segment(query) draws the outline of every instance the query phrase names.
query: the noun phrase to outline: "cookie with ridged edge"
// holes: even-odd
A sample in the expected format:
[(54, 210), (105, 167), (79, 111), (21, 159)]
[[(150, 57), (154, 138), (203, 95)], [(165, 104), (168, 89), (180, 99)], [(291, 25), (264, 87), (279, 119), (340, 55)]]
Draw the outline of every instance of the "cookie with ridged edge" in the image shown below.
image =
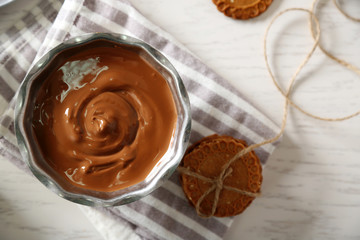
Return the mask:
[[(202, 139), (188, 148), (181, 165), (189, 170), (205, 177), (213, 179), (219, 176), (224, 165), (238, 152), (247, 147), (246, 142), (229, 136), (212, 135)], [(240, 158), (230, 165), (233, 171), (224, 181), (224, 185), (240, 189), (244, 191), (255, 193), (259, 193), (262, 181), (262, 169), (260, 161), (253, 151), (248, 154)], [(250, 205), (254, 198), (231, 190), (222, 189), (214, 216), (219, 217), (224, 217), (233, 216), (241, 213)], [(210, 188), (212, 184), (202, 181), (195, 177), (182, 173), (180, 176), (184, 192), (190, 203), (195, 206), (200, 197)], [(203, 215), (207, 216), (211, 214), (212, 207), (215, 195), (215, 190), (205, 197), (200, 206), (200, 211)]]
[(266, 11), (269, 6), (272, 2), (272, 0), (212, 0), (215, 5), (216, 5), (218, 10), (223, 13), (227, 16), (236, 19), (247, 20), (245, 19), (253, 18), (258, 16), (265, 11)]

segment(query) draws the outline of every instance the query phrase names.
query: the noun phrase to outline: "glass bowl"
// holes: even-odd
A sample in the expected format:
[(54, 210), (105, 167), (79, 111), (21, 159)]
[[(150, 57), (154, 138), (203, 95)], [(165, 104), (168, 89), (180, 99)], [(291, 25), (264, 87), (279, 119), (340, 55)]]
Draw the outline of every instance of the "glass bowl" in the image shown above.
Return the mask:
[[(173, 66), (159, 51), (142, 41), (126, 35), (121, 34), (103, 33), (94, 33), (80, 36), (70, 39), (59, 45), (47, 53), (37, 62), (31, 68), (21, 85), (16, 104), (15, 111), (15, 127), (18, 144), (21, 154), (23, 158), (32, 172), (46, 187), (65, 199), (88, 206), (114, 206), (126, 204), (137, 200), (149, 194), (163, 183), (175, 170), (179, 164), (183, 156), (189, 141), (191, 123), (189, 99), (185, 88), (179, 75)], [(83, 188), (73, 185), (68, 181), (60, 177), (53, 177), (49, 172), (50, 168), (46, 162), (37, 143), (32, 125), (33, 113), (34, 106), (37, 94), (43, 82), (39, 75), (50, 73), (54, 68), (59, 60), (70, 56), (70, 51), (81, 51), (97, 46), (102, 47), (119, 46), (124, 48), (128, 48), (137, 53), (149, 64), (154, 68), (166, 79), (172, 94), (177, 114), (177, 121), (173, 136), (167, 151), (145, 179), (141, 182), (126, 188), (111, 192), (96, 191)]]

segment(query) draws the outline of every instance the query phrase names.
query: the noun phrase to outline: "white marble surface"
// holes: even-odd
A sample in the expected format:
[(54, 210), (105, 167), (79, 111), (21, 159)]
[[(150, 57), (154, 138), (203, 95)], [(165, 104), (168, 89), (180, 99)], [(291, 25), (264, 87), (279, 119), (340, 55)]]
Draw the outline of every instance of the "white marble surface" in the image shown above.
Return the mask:
[[(283, 140), (264, 169), (263, 195), (255, 201), (243, 214), (238, 216), (225, 239), (360, 239), (360, 121), (359, 117), (343, 122), (332, 123), (315, 120), (305, 116), (298, 111), (291, 109), (289, 120)], [(173, 35), (208, 65), (238, 88), (246, 98), (273, 120), (280, 125), (282, 113), (283, 99), (272, 84), (265, 67), (262, 42), (265, 29), (272, 17), (279, 11), (289, 7), (310, 8), (312, 0), (297, 1), (293, 0), (275, 0), (270, 9), (258, 18), (250, 21), (235, 21), (220, 14), (210, 0), (130, 0), (148, 18)], [(76, 205), (54, 195), (37, 181), (1, 158), (0, 163), (0, 239), (102, 239), (100, 235), (83, 215)], [(342, 116), (360, 109), (360, 77), (335, 64), (324, 56), (320, 51), (316, 51), (314, 56), (300, 76), (293, 95), (295, 101), (308, 110), (326, 117)], [(313, 43), (308, 30), (307, 16), (303, 13), (289, 13), (277, 22), (269, 37), (270, 59), (276, 75), (284, 86)], [(320, 1), (326, 5), (318, 7), (323, 33), (322, 44), (334, 53), (360, 68), (360, 24), (349, 21), (339, 14), (330, 1)], [(0, 33), (34, 5), (38, 0), (17, 0), (13, 3), (0, 9)], [(345, 8), (354, 16), (360, 17), (360, 1), (356, 0), (343, 1)]]

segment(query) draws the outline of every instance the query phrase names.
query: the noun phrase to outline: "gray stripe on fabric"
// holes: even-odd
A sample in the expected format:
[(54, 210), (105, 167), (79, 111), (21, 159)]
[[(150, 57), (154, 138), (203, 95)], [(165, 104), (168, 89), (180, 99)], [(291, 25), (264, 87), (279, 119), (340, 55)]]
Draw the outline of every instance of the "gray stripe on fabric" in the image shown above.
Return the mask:
[(12, 26), (5, 31), (5, 32), (8, 36), (12, 36), (16, 34), (19, 30), (20, 29), (18, 29), (14, 26)]
[[(29, 31), (34, 34), (34, 35), (39, 41), (43, 41), (43, 37), (42, 39), (41, 36), (38, 36), (37, 33), (44, 30), (44, 27), (40, 24), (36, 18), (38, 15), (35, 16), (32, 12), (29, 12), (22, 20), (25, 24), (25, 28)], [(22, 32), (20, 30), (14, 37), (18, 38), (17, 37), (21, 36)], [(42, 15), (40, 16), (44, 17), (44, 15)]]
[[(159, 210), (144, 202), (141, 199), (122, 207), (130, 208), (152, 220), (154, 222), (160, 225), (169, 231), (183, 239), (192, 239), (207, 240), (205, 238), (195, 231), (185, 226), (180, 222), (163, 212)], [(122, 215), (121, 210), (113, 208), (112, 210), (117, 212)], [(157, 235), (158, 234), (149, 229), (148, 230), (150, 231)]]
[(10, 58), (4, 66), (11, 74), (19, 83), (22, 81), (26, 74), (26, 71), (19, 65), (17, 61), (16, 61), (12, 58)]
[(55, 9), (54, 6), (54, 4), (58, 1), (54, 1), (44, 0), (37, 5), (41, 12), (40, 14), (44, 16), (50, 23), (53, 23), (56, 17), (58, 12), (59, 12), (59, 9)]
[(78, 15), (78, 16), (76, 19), (76, 25), (74, 25), (85, 32), (112, 32), (112, 30), (110, 29), (108, 29), (103, 26), (99, 25), (83, 16)]
[[(59, 12), (56, 18), (58, 22), (59, 21), (69, 23), (73, 23), (71, 24), (76, 25), (76, 18), (80, 15), (76, 15), (77, 13), (73, 11), (67, 10), (63, 10)], [(76, 16), (75, 18), (73, 17)]]
[[(220, 237), (224, 235), (228, 227), (218, 221), (214, 218), (209, 218), (207, 219), (199, 217), (193, 207), (189, 207), (189, 203), (185, 200), (180, 198), (163, 187), (160, 187), (150, 195), (154, 197), (167, 205), (171, 208), (173, 208), (185, 215), (189, 218), (192, 219), (198, 223), (214, 233)], [(179, 183), (179, 176), (176, 172), (171, 176), (177, 180), (177, 186)]]
[[(61, 42), (65, 41), (64, 40), (64, 35), (66, 35), (66, 32), (60, 29), (55, 28), (51, 28), (48, 32), (45, 33), (45, 37), (48, 39), (55, 40)], [(44, 46), (44, 43), (40, 48), (38, 52), (37, 51), (37, 56), (41, 57), (42, 56), (53, 47), (47, 46), (49, 45)]]
[(191, 132), (189, 144), (193, 144), (198, 141), (205, 136), (203, 136), (203, 135), (198, 132), (194, 129), (192, 129)]
[(221, 95), (219, 95), (209, 89), (205, 86), (198, 83), (187, 77), (181, 76), (184, 81), (185, 85), (189, 92), (196, 94), (198, 98), (199, 97), (204, 100), (211, 105), (225, 113), (231, 117), (235, 120), (247, 127), (261, 136), (265, 138), (269, 138), (274, 136), (275, 132), (256, 118), (245, 111), (240, 106), (236, 105), (229, 101)]
[(4, 80), (1, 76), (0, 74), (0, 95), (2, 95), (5, 100), (9, 102), (10, 102), (10, 101), (14, 95), (15, 93), (12, 89)]
[(32, 30), (33, 28), (37, 28), (36, 29), (41, 27), (41, 26), (38, 22), (35, 15), (31, 12), (28, 13), (28, 14), (24, 16), (21, 20), (23, 21), (25, 25), (25, 29), (29, 29)]
[[(3, 53), (7, 50), (3, 47), (3, 43), (1, 40), (0, 43), (0, 53)], [(0, 61), (0, 63), (1, 63), (1, 62)]]
[(44, 11), (48, 9), (45, 8), (49, 5), (53, 4), (54, 1), (47, 0), (44, 0), (40, 1), (37, 5), (42, 11), (43, 15), (44, 13)]
[(10, 132), (14, 135), (15, 135), (14, 123), (14, 119), (9, 116), (6, 115), (2, 117), (1, 120), (0, 124), (6, 128), (9, 129)]
[(227, 124), (215, 118), (211, 115), (205, 112), (201, 109), (195, 106), (192, 106), (192, 118), (204, 126), (205, 126), (215, 132), (215, 133), (220, 132), (224, 134), (232, 136), (236, 138), (244, 139), (248, 144), (254, 144), (253, 140), (244, 135), (237, 129), (235, 129), (226, 125)]
[[(221, 135), (227, 135), (232, 136), (239, 139), (245, 140), (248, 146), (249, 145), (254, 144), (254, 141), (253, 141), (249, 138), (237, 130), (227, 126), (222, 122), (216, 119), (210, 115), (206, 113), (200, 109), (196, 107), (192, 106), (192, 119), (196, 120), (197, 121), (204, 126), (205, 126), (216, 133), (221, 133)], [(254, 151), (259, 158), (262, 164), (265, 164), (270, 154), (271, 153), (267, 152), (264, 148), (256, 148)], [(196, 129), (192, 129), (192, 132), (197, 130)], [(277, 142), (273, 145), (276, 146)]]
[(138, 227), (140, 226), (131, 222), (127, 219), (125, 219), (116, 211), (110, 210), (113, 208), (103, 207), (95, 207), (97, 210), (102, 212), (111, 217), (116, 219), (117, 221), (121, 222), (121, 224), (125, 225), (130, 228), (143, 239), (145, 239), (144, 235), (145, 237), (146, 235), (146, 239), (155, 239), (153, 240), (159, 239), (155, 237), (153, 233), (146, 229), (142, 227)]
[(10, 161), (11, 162), (20, 169), (24, 170), (27, 173), (31, 175), (31, 172), (26, 163), (22, 160), (21, 156), (17, 147), (12, 144), (7, 140), (4, 137), (0, 136), (0, 156)]
[[(55, 18), (56, 18), (58, 13), (58, 9), (55, 9), (53, 5), (54, 3), (46, 0), (44, 1), (43, 1), (37, 6), (40, 8), (42, 16), (46, 18), (48, 20), (50, 24), (54, 22)], [(42, 29), (45, 33), (39, 40), (43, 41), (45, 36), (48, 31), (49, 30), (45, 29), (41, 26)]]
[(47, 38), (51, 38), (53, 40), (61, 41), (61, 43), (64, 39), (64, 35), (65, 37), (67, 33), (64, 30), (55, 28), (51, 28), (49, 32), (48, 32), (46, 36)]
[(5, 151), (6, 153), (7, 151), (8, 156), (12, 156), (12, 158), (16, 158), (21, 159), (21, 156), (18, 148), (10, 142), (7, 140), (2, 136), (0, 136), (0, 142), (4, 147), (5, 148), (0, 148), (0, 154), (3, 155)]
[(60, 9), (55, 9), (54, 6), (55, 1), (44, 0), (38, 4), (39, 9), (40, 7), (41, 13), (44, 16), (52, 23), (56, 17), (59, 10)]
[(7, 50), (3, 50), (0, 54), (0, 64), (4, 65), (3, 64), (10, 58), (10, 55), (9, 55)]
[(36, 51), (29, 43), (26, 43), (22, 49), (21, 54), (22, 56), (26, 58), (29, 63), (32, 63), (35, 57), (37, 52)]

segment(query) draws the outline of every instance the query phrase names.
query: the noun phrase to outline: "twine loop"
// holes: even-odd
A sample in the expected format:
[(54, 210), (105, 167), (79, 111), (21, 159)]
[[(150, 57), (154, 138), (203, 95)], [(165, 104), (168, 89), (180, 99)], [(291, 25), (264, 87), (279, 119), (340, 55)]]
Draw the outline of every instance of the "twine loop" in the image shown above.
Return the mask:
[[(223, 168), (219, 176), (213, 179), (204, 176), (194, 172), (187, 168), (179, 166), (178, 169), (179, 172), (199, 179), (200, 180), (204, 182), (210, 183), (212, 184), (207, 191), (205, 191), (201, 197), (200, 197), (195, 206), (196, 211), (199, 216), (204, 217), (210, 217), (214, 215), (218, 204), (221, 191), (224, 189), (231, 191), (238, 192), (238, 193), (252, 197), (257, 197), (261, 194), (259, 193), (255, 193), (247, 191), (233, 187), (225, 185), (224, 184), (224, 180), (229, 176), (230, 176), (233, 171), (232, 167)], [(200, 210), (200, 206), (203, 201), (207, 195), (208, 195), (215, 190), (215, 196), (212, 205), (211, 213), (208, 215), (203, 214)]]
[[(197, 178), (202, 181), (212, 183), (212, 186), (200, 197), (195, 206), (197, 214), (202, 217), (210, 217), (214, 215), (219, 201), (220, 192), (224, 189), (236, 192), (252, 197), (256, 197), (260, 196), (260, 193), (255, 193), (224, 185), (224, 180), (230, 175), (233, 170), (230, 166), (231, 164), (255, 149), (264, 145), (277, 141), (283, 135), (286, 125), (289, 106), (292, 106), (304, 114), (312, 118), (324, 121), (343, 121), (354, 117), (360, 114), (360, 110), (345, 116), (333, 118), (326, 118), (310, 113), (299, 106), (290, 99), (290, 95), (296, 78), (310, 59), (316, 49), (319, 48), (326, 56), (352, 71), (360, 75), (360, 69), (345, 61), (336, 57), (322, 47), (319, 41), (321, 32), (319, 21), (315, 14), (316, 4), (319, 0), (314, 0), (311, 9), (297, 8), (289, 8), (280, 12), (276, 15), (273, 18), (266, 29), (263, 43), (264, 47), (264, 56), (267, 69), (272, 80), (277, 89), (283, 96), (285, 100), (283, 110), (283, 114), (281, 128), (278, 134), (272, 138), (263, 141), (259, 143), (253, 144), (235, 154), (223, 167), (219, 176), (214, 179), (208, 178), (194, 172), (189, 169), (182, 167), (178, 167), (178, 172)], [(281, 88), (272, 71), (269, 62), (267, 52), (267, 40), (269, 31), (276, 20), (282, 15), (291, 11), (302, 11), (308, 13), (310, 17), (310, 28), (314, 43), (310, 50), (307, 54), (305, 58), (298, 67), (292, 77), (291, 76), (286, 92)], [(200, 212), (200, 206), (207, 195), (214, 191), (215, 191), (215, 195), (210, 215), (205, 215)], [(358, 22), (360, 22), (360, 18), (355, 18), (347, 14), (339, 5), (336, 0), (332, 0), (338, 10), (348, 19)]]

